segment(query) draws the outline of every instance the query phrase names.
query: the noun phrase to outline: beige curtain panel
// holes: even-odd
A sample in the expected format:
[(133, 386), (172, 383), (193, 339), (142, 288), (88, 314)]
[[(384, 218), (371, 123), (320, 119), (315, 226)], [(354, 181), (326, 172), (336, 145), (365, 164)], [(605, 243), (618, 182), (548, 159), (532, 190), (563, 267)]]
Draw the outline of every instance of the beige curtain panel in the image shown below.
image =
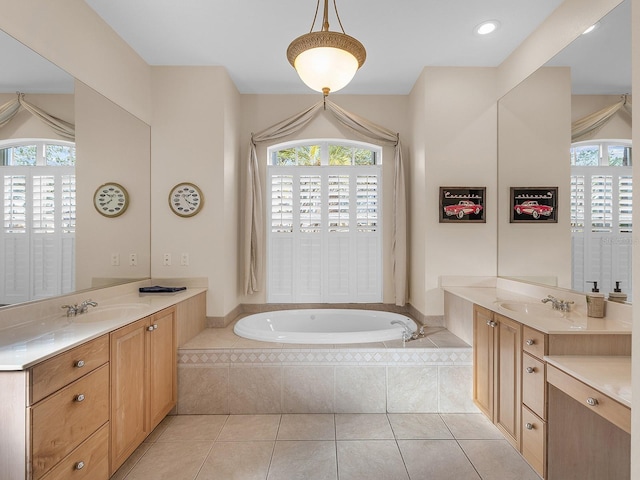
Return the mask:
[(392, 252), (395, 295), (395, 303), (400, 306), (405, 305), (407, 297), (407, 235), (406, 186), (401, 144), (398, 134), (347, 111), (332, 102), (325, 99), (307, 109), (256, 134), (252, 134), (249, 150), (246, 190), (248, 197), (245, 209), (245, 231), (249, 233), (249, 240), (245, 247), (245, 284), (247, 294), (254, 294), (262, 289), (263, 275), (261, 269), (264, 256), (264, 232), (262, 192), (262, 183), (259, 177), (259, 169), (256, 150), (256, 142), (272, 141), (295, 133), (303, 128), (320, 112), (325, 109), (335, 116), (338, 121), (356, 133), (378, 142), (394, 145), (394, 212)]
[(75, 140), (75, 126), (70, 123), (49, 114), (43, 110), (26, 101), (23, 93), (18, 93), (17, 98), (6, 103), (0, 107), (0, 129), (9, 123), (22, 107), (56, 132), (60, 136), (71, 140)]
[(625, 94), (620, 101), (584, 117), (572, 123), (572, 142), (578, 141), (600, 128), (611, 120), (611, 119), (617, 112), (621, 111), (627, 114), (631, 117), (632, 113), (632, 105)]

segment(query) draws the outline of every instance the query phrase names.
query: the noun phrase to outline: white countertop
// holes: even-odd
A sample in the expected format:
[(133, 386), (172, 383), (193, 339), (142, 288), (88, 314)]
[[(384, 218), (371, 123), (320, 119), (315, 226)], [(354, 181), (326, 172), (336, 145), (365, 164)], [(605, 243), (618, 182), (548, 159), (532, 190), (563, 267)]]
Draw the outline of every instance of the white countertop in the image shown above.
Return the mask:
[[(631, 334), (632, 324), (613, 318), (591, 318), (586, 315), (586, 307), (578, 304), (572, 312), (564, 313), (552, 310), (551, 304), (543, 304), (540, 299), (544, 297), (535, 298), (499, 288), (483, 287), (450, 286), (444, 287), (445, 291), (503, 315), (544, 333), (551, 334)], [(499, 304), (510, 302), (529, 303), (542, 313), (542, 315), (514, 311), (503, 307)]]
[(566, 373), (624, 405), (631, 408), (631, 356), (570, 356), (559, 355), (557, 356), (545, 356), (545, 360), (550, 364), (555, 366)]
[(110, 298), (104, 302), (98, 302), (97, 308), (90, 307), (89, 313), (68, 317), (63, 313), (35, 320), (29, 319), (22, 323), (0, 329), (0, 371), (14, 370), (24, 370), (39, 362), (71, 348), (171, 306), (206, 291), (206, 288), (187, 288), (187, 290), (171, 294), (141, 294), (137, 292)]

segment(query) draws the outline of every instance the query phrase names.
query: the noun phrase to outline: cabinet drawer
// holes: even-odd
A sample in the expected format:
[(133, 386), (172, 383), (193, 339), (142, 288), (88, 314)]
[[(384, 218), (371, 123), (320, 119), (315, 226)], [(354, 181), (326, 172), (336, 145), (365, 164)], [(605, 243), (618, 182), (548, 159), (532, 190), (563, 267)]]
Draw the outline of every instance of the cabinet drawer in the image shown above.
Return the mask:
[(522, 362), (522, 401), (537, 415), (543, 419), (546, 419), (546, 410), (545, 406), (546, 392), (545, 390), (546, 386), (545, 363), (537, 359), (526, 353), (523, 353)]
[(95, 433), (74, 450), (41, 479), (44, 480), (107, 480), (109, 477), (109, 462), (108, 453), (109, 427), (106, 423)]
[(33, 367), (31, 371), (31, 404), (38, 402), (50, 394), (106, 363), (109, 359), (109, 335), (104, 335), (45, 361)]
[(33, 478), (38, 479), (94, 432), (108, 421), (109, 415), (109, 366), (107, 363), (30, 408), (31, 426), (31, 435), (33, 466)]
[(524, 351), (542, 360), (546, 352), (546, 335), (538, 331), (523, 325), (522, 347)]
[(631, 434), (631, 410), (627, 407), (617, 402), (604, 394), (574, 378), (557, 368), (551, 365), (547, 365), (547, 381), (580, 403), (626, 432)]
[(525, 406), (522, 407), (522, 455), (537, 473), (544, 478), (546, 432), (547, 427), (546, 422), (542, 420)]

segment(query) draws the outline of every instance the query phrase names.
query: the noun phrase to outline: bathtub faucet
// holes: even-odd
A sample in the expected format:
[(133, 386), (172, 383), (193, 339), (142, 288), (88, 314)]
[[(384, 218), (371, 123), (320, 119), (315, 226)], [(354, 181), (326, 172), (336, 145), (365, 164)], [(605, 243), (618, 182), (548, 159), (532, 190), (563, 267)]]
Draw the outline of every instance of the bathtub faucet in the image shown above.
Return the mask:
[(405, 329), (402, 333), (402, 340), (404, 341), (415, 340), (419, 337), (424, 337), (424, 328), (420, 328), (420, 330), (413, 331), (406, 323), (401, 320), (392, 320), (390, 325), (401, 325)]

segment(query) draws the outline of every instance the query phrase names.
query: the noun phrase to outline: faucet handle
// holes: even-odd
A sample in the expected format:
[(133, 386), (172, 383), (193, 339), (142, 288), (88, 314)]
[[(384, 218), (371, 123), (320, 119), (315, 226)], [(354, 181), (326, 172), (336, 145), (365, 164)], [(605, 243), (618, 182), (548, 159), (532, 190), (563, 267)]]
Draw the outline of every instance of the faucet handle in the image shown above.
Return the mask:
[(67, 310), (66, 314), (68, 318), (69, 317), (77, 315), (78, 311), (78, 305), (64, 305), (61, 308), (65, 309), (66, 308)]
[(94, 307), (98, 305), (97, 302), (93, 301), (90, 299), (87, 300), (84, 300), (79, 306), (79, 312), (82, 313), (86, 313), (88, 310), (89, 305)]

